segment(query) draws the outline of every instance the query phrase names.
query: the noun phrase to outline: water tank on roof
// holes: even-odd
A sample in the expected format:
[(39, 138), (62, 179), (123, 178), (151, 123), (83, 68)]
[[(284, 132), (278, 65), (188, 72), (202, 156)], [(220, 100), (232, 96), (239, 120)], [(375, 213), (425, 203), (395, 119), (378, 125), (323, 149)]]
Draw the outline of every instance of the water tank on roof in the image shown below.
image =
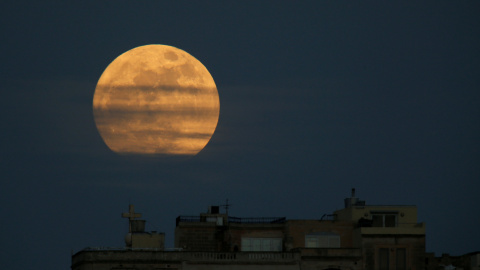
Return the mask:
[(209, 214), (219, 214), (219, 206), (209, 206), (208, 213)]
[(344, 200), (345, 204), (345, 208), (348, 208), (357, 204), (358, 200), (358, 198), (352, 197), (350, 198), (345, 198)]
[(145, 230), (145, 220), (131, 220), (131, 228), (132, 232), (144, 232)]
[(132, 233), (127, 233), (125, 236), (125, 242), (127, 246), (131, 247), (132, 243)]
[(345, 208), (348, 208), (354, 206), (365, 206), (365, 202), (364, 200), (360, 200), (356, 197), (355, 196), (355, 188), (352, 188), (351, 198), (345, 198), (344, 200), (345, 204)]

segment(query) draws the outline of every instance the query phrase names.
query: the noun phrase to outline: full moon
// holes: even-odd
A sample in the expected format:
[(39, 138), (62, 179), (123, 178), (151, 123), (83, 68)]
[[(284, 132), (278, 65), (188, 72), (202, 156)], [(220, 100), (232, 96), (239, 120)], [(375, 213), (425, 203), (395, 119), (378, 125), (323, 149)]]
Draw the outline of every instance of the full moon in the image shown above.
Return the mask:
[(161, 45), (145, 45), (130, 50), (117, 57), (105, 70), (98, 81), (93, 98), (93, 113), (96, 126), (106, 145), (113, 151), (120, 154), (147, 155), (174, 155), (191, 156), (195, 155), (205, 147), (211, 138), (217, 126), (220, 106), (218, 92), (214, 81), (211, 75), (203, 64), (191, 55), (182, 50), (171, 46)]

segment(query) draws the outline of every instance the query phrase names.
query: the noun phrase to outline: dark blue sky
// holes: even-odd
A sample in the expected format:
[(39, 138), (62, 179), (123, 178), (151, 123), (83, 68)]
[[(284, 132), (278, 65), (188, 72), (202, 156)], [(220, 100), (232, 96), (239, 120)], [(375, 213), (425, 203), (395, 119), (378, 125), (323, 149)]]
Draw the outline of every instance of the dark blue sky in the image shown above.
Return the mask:
[[(0, 59), (2, 131), (0, 135), (2, 180), (0, 189), (2, 245), (0, 260), (6, 269), (30, 269), (39, 265), (46, 269), (69, 269), (71, 253), (88, 246), (122, 246), (128, 222), (119, 217), (132, 202), (147, 221), (147, 229), (167, 233), (167, 246), (172, 247), (175, 219), (178, 215), (195, 215), (206, 210), (208, 205), (223, 204), (227, 197), (233, 205), (229, 214), (236, 216), (285, 216), (291, 219), (315, 219), (343, 207), (343, 200), (355, 186), (358, 196), (369, 204), (406, 204), (418, 206), (418, 220), (427, 224), (427, 251), (457, 255), (479, 250), (480, 224), (478, 195), (480, 188), (480, 5), (477, 1), (315, 1), (298, 3), (291, 1), (198, 1), (194, 3), (170, 1), (73, 1), (16, 1), (0, 4), (1, 54)], [(115, 155), (106, 147), (96, 129), (92, 113), (92, 100), (97, 81), (108, 64), (125, 51), (145, 44), (164, 44), (181, 48), (194, 56), (206, 66), (216, 82), (220, 97), (221, 109), (218, 127), (209, 144), (200, 154), (186, 161), (153, 160)]]

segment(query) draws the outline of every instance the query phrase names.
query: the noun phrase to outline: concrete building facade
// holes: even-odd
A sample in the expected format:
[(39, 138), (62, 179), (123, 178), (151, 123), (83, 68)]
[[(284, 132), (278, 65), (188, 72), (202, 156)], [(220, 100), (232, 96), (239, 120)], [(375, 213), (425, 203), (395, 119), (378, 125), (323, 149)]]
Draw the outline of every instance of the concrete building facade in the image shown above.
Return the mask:
[[(345, 199), (345, 207), (317, 220), (288, 220), (284, 217), (241, 218), (229, 216), (228, 213), (220, 213), (218, 206), (209, 207), (208, 211), (197, 216), (179, 216), (176, 221), (175, 236), (175, 248), (169, 252), (164, 249), (164, 235), (155, 233), (154, 237), (140, 229), (135, 229), (137, 220), (132, 207), (130, 212), (122, 215), (129, 218), (130, 231), (127, 235), (127, 247), (118, 249), (85, 249), (72, 256), (72, 270), (151, 269), (321, 269), (415, 270), (426, 269), (425, 236), (425, 224), (417, 222), (417, 208), (413, 206), (401, 206), (369, 205), (355, 197), (355, 193), (353, 189), (351, 197)], [(134, 242), (128, 242), (129, 236)]]

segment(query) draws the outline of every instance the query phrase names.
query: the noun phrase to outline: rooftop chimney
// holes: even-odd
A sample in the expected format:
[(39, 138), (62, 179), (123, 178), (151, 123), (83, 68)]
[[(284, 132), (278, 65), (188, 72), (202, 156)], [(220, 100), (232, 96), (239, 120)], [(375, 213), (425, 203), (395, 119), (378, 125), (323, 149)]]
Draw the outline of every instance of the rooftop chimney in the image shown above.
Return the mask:
[(357, 204), (358, 198), (355, 197), (355, 188), (352, 188), (352, 190), (351, 197), (349, 198), (345, 198), (344, 200), (345, 204), (345, 208), (348, 208), (353, 206)]
[(345, 204), (345, 208), (348, 208), (354, 206), (365, 206), (365, 201), (355, 197), (355, 188), (352, 188), (351, 191), (351, 197), (349, 198), (345, 198), (344, 200)]

